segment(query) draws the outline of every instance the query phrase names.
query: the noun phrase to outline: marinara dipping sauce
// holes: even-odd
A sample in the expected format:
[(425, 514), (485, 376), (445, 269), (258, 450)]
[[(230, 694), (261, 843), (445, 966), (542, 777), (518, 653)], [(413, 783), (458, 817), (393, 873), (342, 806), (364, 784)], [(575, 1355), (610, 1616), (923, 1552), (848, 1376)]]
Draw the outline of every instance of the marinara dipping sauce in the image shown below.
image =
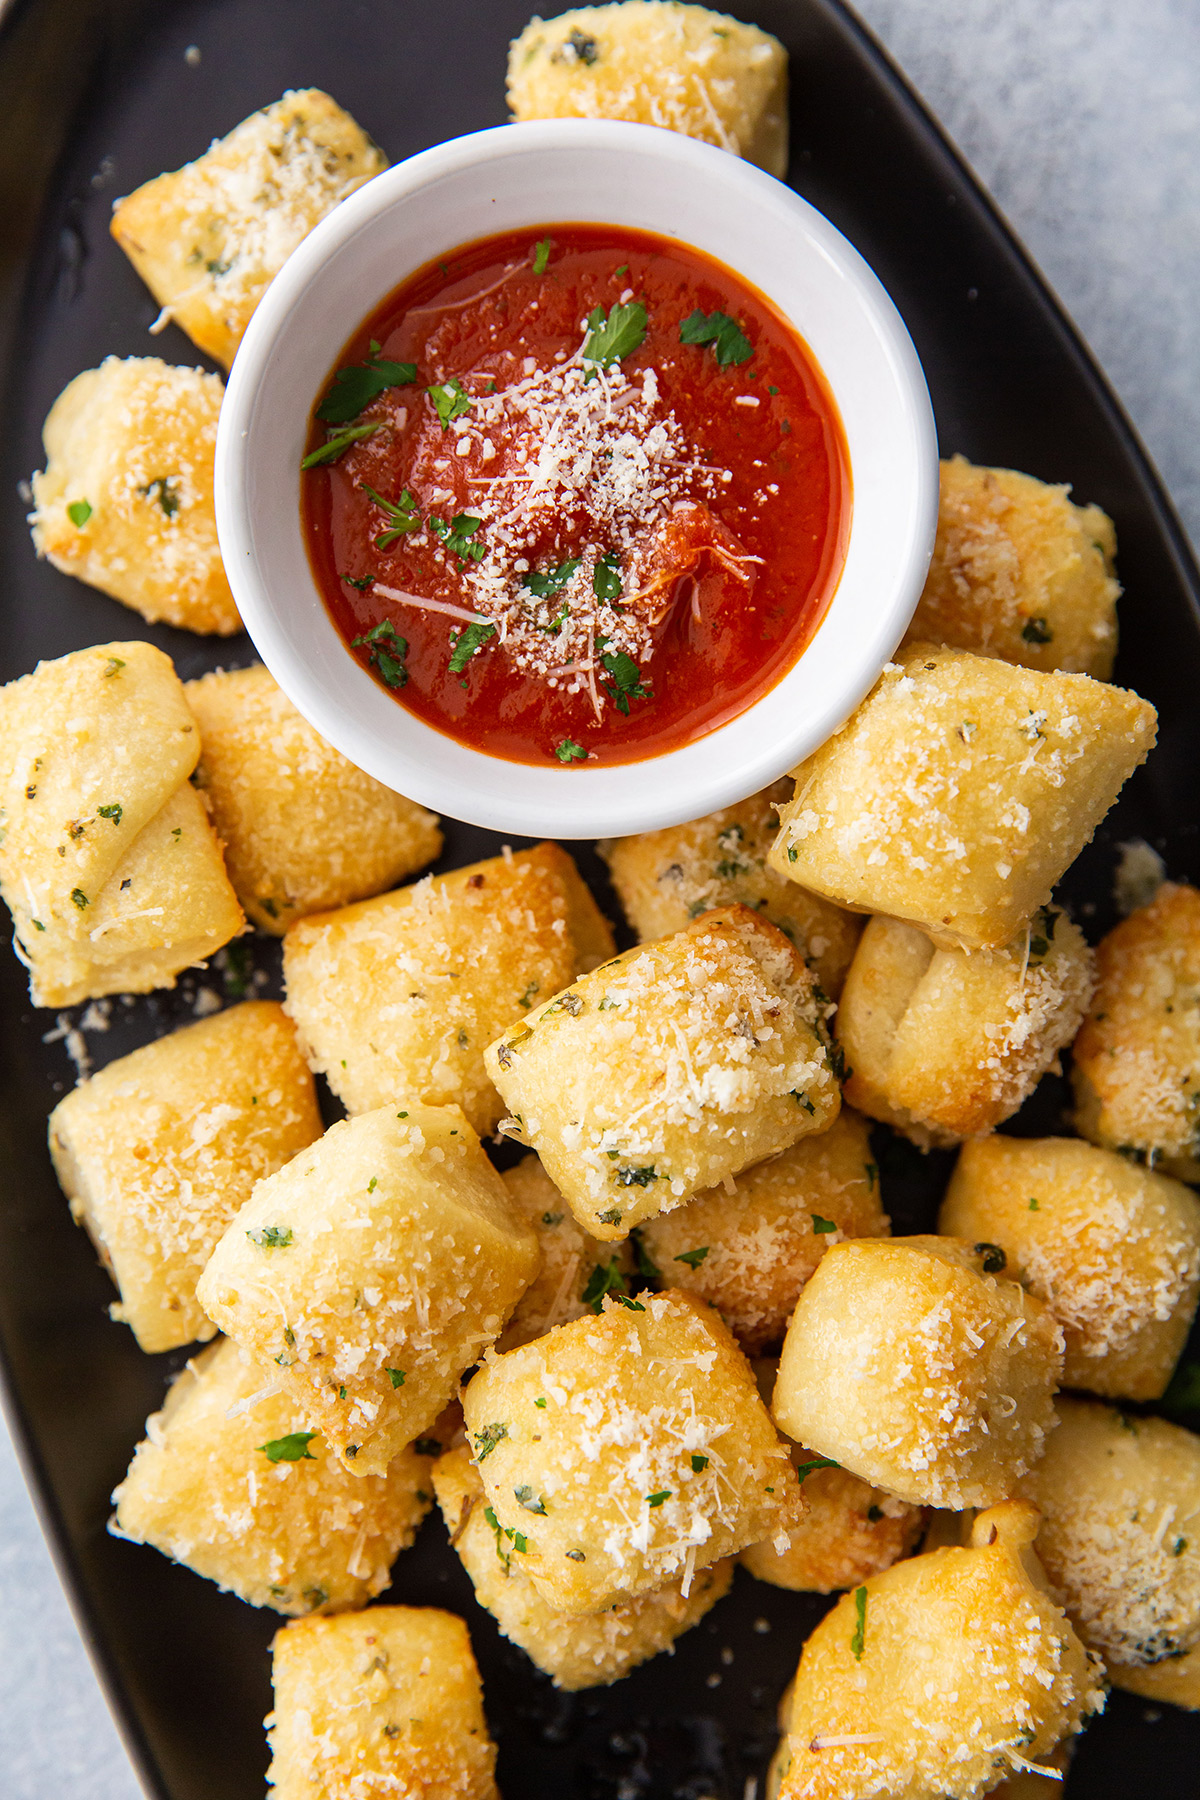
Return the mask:
[(806, 346), (760, 294), (700, 252), (647, 233), (594, 225), (559, 225), (477, 241), (412, 275), (356, 332), (316, 409), (302, 483), (303, 519), (316, 580), (344, 642), (401, 704), (465, 745), (514, 761), (575, 766), (627, 763), (681, 747), (742, 712), (790, 669), (817, 627), (841, 573), (850, 518), (850, 470), (836, 407)]

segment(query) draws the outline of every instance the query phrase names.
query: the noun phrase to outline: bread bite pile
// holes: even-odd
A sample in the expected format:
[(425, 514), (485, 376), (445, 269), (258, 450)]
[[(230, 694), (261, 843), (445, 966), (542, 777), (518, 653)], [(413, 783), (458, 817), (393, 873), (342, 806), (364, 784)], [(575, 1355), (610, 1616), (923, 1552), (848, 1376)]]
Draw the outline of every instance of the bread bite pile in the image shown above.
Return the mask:
[[(356, 770), (319, 738), (258, 666), (182, 682), (162, 651), (124, 640), (60, 656), (0, 691), (0, 882), (38, 1006), (160, 989), (250, 928), (283, 941), (284, 1001), (253, 999), (163, 1035), (83, 1081), (50, 1115), (53, 1166), (118, 1290), (112, 1314), (148, 1353), (202, 1344), (166, 1394), (114, 1495), (113, 1531), (286, 1618), (275, 1640), (270, 1779), (278, 1795), (492, 1800), (496, 1757), (466, 1623), (446, 1610), (376, 1601), (427, 1515), (457, 1553), (480, 1604), (537, 1671), (570, 1692), (622, 1680), (718, 1607), (735, 1579), (837, 1598), (790, 1669), (770, 1790), (779, 1800), (978, 1799), (1060, 1774), (1107, 1681), (1156, 1700), (1200, 1708), (1200, 1438), (1152, 1414), (1179, 1361), (1200, 1285), (1200, 893), (1170, 883), (1093, 949), (1053, 891), (1154, 742), (1154, 709), (1109, 681), (1116, 649), (1115, 532), (1104, 513), (1031, 476), (947, 462), (937, 549), (909, 640), (847, 725), (786, 780), (706, 818), (601, 846), (627, 920), (622, 949), (568, 852), (548, 843), (414, 879), (443, 849), (439, 821)], [(108, 362), (73, 381), (49, 417), (33, 527), (40, 553), (153, 619), (220, 634), (238, 629), (212, 526), (211, 443), (221, 378), (144, 359)], [(318, 92), (286, 95), (198, 159), (118, 203), (113, 232), (170, 316), (226, 366), (264, 287), (306, 229), (384, 162), (355, 121)], [(618, 117), (685, 130), (783, 172), (786, 58), (774, 38), (698, 7), (632, 0), (533, 22), (512, 47), (509, 90), (515, 117)], [(933, 1233), (890, 1235), (888, 1134), (959, 1153)], [(1073, 1041), (1077, 1137), (1030, 1138), (998, 1133)]]

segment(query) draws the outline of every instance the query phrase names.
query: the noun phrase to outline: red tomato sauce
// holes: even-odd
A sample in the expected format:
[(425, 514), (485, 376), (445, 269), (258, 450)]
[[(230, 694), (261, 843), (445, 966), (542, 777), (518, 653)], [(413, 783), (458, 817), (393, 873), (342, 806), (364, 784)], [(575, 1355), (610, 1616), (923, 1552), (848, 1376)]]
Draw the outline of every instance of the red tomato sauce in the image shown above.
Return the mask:
[(395, 291), (352, 336), (315, 414), (306, 460), (327, 456), (302, 474), (302, 516), (315, 578), (343, 641), (400, 703), (457, 740), (510, 761), (579, 767), (640, 761), (697, 739), (742, 712), (792, 668), (822, 618), (842, 570), (851, 512), (850, 468), (836, 407), (809, 350), (761, 294), (696, 249), (618, 227), (566, 224), (479, 240), (420, 270)]

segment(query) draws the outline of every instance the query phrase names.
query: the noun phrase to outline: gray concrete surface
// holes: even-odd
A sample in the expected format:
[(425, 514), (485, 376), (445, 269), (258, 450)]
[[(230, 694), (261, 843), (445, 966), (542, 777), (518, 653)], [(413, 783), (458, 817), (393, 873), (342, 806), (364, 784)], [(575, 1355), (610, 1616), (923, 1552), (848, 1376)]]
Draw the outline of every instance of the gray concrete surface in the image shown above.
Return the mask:
[[(1093, 346), (1141, 431), (1195, 539), (1200, 540), (1200, 34), (1200, 6), (1189, 0), (860, 0), (860, 12), (908, 74), (994, 195)], [(0, 1428), (0, 1779), (5, 1800), (136, 1800), (139, 1790), (102, 1701), (43, 1543), (10, 1447)]]

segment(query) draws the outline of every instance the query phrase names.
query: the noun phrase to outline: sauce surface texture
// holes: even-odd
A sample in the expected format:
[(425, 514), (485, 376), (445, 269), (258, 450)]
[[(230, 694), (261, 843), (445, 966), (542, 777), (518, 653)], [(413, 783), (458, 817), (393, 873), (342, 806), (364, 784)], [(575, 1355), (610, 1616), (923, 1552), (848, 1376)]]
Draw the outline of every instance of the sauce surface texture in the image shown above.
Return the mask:
[(791, 668), (820, 621), (841, 572), (850, 517), (850, 472), (837, 410), (805, 345), (760, 294), (696, 250), (625, 228), (566, 224), (479, 241), (416, 273), (352, 337), (315, 415), (302, 481), (302, 515), (316, 581), (344, 641), (400, 703), (457, 740), (511, 761), (581, 767), (639, 761), (695, 740), (740, 713)]

